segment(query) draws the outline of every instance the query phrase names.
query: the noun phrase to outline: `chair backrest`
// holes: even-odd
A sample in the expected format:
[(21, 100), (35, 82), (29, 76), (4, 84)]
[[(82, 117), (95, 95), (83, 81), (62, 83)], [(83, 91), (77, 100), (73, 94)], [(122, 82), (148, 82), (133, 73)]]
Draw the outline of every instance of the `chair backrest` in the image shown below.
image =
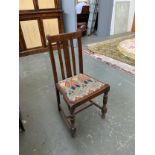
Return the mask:
[[(54, 79), (55, 83), (59, 82), (57, 72), (55, 59), (54, 52), (57, 51), (58, 53), (62, 78), (63, 79), (68, 78), (72, 76), (77, 74), (76, 63), (75, 53), (74, 49), (73, 40), (76, 39), (77, 41), (78, 46), (79, 68), (79, 72), (82, 73), (83, 73), (83, 64), (82, 49), (81, 36), (81, 32), (75, 32), (71, 33), (63, 33), (58, 35), (48, 36), (47, 37), (48, 41), (48, 45), (49, 49), (51, 62), (52, 64)], [(56, 50), (54, 50), (54, 46), (56, 46)], [(65, 57), (63, 59), (62, 55), (63, 56)], [(65, 75), (65, 70), (66, 70), (66, 74)], [(65, 67), (66, 69), (64, 69), (64, 65)], [(72, 68), (71, 66), (72, 63)], [(71, 57), (70, 55), (71, 53)], [(63, 51), (63, 54), (62, 53)]]

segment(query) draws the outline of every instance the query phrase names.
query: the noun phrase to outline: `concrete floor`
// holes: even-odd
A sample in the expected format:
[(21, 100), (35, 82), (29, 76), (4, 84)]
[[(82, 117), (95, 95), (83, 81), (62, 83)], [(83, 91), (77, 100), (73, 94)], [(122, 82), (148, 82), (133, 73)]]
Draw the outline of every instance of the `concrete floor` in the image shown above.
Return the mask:
[[(108, 107), (108, 112), (105, 120), (102, 120), (100, 116), (100, 111), (95, 107), (91, 107), (77, 115), (76, 120), (77, 133), (75, 138), (72, 138), (66, 126), (58, 112), (53, 80), (52, 70), (48, 53), (43, 53), (20, 58), (20, 105), (26, 131), (24, 134), (20, 134), (20, 155), (135, 155), (135, 139), (134, 135), (135, 131), (135, 89), (134, 76), (130, 75), (125, 72), (102, 63), (89, 56), (84, 54), (84, 72), (97, 78), (102, 81), (105, 81), (111, 85), (111, 90), (109, 94)], [(100, 39), (94, 36), (88, 38), (84, 36), (83, 40), (84, 44), (91, 42), (99, 41)], [(102, 102), (102, 96), (100, 96), (94, 100), (100, 103)], [(61, 104), (65, 105), (63, 99)]]

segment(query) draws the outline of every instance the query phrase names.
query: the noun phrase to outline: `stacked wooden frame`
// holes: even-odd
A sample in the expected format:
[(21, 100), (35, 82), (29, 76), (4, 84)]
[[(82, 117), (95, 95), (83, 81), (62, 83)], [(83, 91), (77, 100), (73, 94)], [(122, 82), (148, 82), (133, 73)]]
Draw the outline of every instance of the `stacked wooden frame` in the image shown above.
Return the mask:
[(43, 52), (48, 50), (47, 46), (46, 35), (54, 35), (65, 32), (64, 31), (63, 15), (63, 11), (60, 8), (59, 0), (19, 0), (19, 50), (19, 54), (20, 56), (24, 56), (28, 55)]

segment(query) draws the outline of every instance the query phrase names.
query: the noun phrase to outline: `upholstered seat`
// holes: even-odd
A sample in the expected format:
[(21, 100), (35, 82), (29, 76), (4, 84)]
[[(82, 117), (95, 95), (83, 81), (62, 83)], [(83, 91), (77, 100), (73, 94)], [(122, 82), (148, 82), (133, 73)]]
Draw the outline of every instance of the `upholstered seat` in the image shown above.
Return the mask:
[(58, 87), (64, 96), (65, 94), (67, 98), (72, 104), (79, 102), (77, 101), (81, 101), (84, 97), (90, 96), (88, 95), (93, 95), (96, 91), (103, 90), (104, 87), (105, 89), (105, 85), (104, 83), (97, 80), (84, 74), (79, 74), (74, 76), (58, 82)]

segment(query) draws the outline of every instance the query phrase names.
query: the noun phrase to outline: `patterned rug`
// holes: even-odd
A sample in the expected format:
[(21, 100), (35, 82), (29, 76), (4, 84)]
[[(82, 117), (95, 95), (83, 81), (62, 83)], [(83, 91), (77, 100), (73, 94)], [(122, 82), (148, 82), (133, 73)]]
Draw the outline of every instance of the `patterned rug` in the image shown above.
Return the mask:
[(84, 50), (84, 52), (95, 58), (113, 66), (114, 67), (118, 67), (123, 70), (129, 72), (127, 73), (135, 74), (135, 36), (134, 34), (129, 34), (131, 35), (128, 35), (111, 39), (103, 41), (104, 42), (95, 43), (88, 45), (87, 50)]

